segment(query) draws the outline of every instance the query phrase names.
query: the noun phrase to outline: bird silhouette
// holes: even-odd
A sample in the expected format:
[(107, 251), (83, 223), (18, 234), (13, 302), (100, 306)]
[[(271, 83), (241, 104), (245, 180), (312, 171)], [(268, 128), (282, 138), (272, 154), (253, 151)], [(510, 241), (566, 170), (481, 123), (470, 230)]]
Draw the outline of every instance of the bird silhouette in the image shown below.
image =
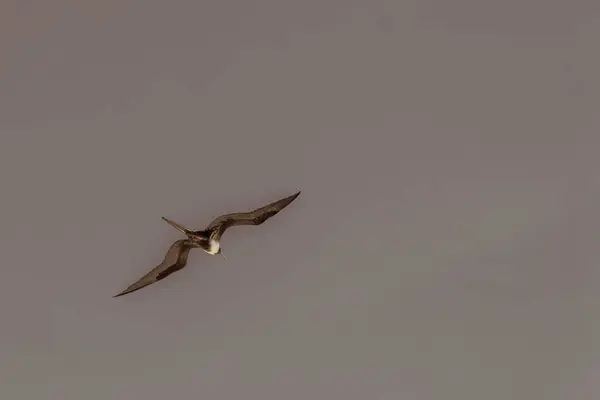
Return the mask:
[(298, 197), (301, 191), (249, 212), (244, 212), (225, 214), (215, 218), (203, 230), (193, 231), (163, 216), (162, 219), (187, 236), (187, 238), (175, 241), (168, 250), (162, 262), (141, 278), (121, 292), (113, 297), (119, 297), (138, 290), (163, 279), (186, 266), (190, 250), (199, 248), (211, 255), (222, 254), (222, 250), (220, 240), (227, 229), (234, 226), (243, 225), (260, 225), (278, 213)]

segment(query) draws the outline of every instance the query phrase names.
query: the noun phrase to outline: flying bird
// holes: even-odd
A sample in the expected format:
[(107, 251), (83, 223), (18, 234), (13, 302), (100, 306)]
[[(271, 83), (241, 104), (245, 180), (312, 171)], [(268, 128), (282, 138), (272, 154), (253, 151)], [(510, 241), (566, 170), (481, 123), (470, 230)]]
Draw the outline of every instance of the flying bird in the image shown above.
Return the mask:
[(204, 230), (193, 231), (163, 216), (162, 219), (187, 236), (187, 239), (181, 239), (174, 242), (170, 247), (161, 263), (137, 281), (118, 294), (112, 297), (118, 297), (135, 291), (161, 280), (175, 272), (184, 268), (187, 264), (188, 256), (191, 249), (199, 248), (211, 255), (222, 254), (220, 240), (227, 229), (234, 226), (243, 225), (260, 225), (278, 213), (292, 202), (302, 192), (299, 192), (249, 212), (225, 214), (213, 219)]

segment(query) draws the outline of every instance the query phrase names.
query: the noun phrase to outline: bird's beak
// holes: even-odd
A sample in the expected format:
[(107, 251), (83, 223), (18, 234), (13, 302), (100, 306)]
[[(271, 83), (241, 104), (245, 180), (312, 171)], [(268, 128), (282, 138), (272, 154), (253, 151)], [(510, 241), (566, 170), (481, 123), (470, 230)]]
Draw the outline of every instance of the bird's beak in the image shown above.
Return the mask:
[(193, 233), (192, 231), (177, 223), (165, 217), (162, 217), (162, 219), (181, 232), (188, 236), (192, 235)]

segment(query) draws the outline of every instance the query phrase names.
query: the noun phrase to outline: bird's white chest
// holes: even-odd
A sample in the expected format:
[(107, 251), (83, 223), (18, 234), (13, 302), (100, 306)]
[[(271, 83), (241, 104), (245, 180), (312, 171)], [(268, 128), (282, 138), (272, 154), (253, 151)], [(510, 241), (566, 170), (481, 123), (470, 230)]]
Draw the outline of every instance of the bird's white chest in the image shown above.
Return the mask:
[(206, 252), (210, 254), (214, 255), (218, 253), (220, 249), (220, 244), (218, 240), (211, 239), (209, 242), (209, 244), (208, 249), (205, 249)]

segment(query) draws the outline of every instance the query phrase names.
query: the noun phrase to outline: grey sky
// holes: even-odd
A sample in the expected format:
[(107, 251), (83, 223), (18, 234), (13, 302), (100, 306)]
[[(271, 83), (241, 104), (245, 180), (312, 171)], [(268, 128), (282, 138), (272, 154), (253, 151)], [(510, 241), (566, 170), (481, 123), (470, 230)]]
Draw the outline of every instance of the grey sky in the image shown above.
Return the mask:
[[(598, 266), (600, 105), (600, 3), (591, 1), (358, 0), (156, 1), (10, 1), (0, 4), (0, 111), (1, 247), (3, 275), (0, 285), (0, 398), (14, 400), (198, 399), (293, 400), (323, 399), (366, 400), (596, 400), (600, 395), (600, 270)], [(116, 300), (111, 297), (159, 263), (178, 232), (159, 218), (163, 215), (197, 229), (220, 213), (245, 210), (299, 191), (303, 194), (288, 208), (262, 226), (231, 229), (222, 240), (227, 259), (193, 251), (187, 268), (154, 285)]]

